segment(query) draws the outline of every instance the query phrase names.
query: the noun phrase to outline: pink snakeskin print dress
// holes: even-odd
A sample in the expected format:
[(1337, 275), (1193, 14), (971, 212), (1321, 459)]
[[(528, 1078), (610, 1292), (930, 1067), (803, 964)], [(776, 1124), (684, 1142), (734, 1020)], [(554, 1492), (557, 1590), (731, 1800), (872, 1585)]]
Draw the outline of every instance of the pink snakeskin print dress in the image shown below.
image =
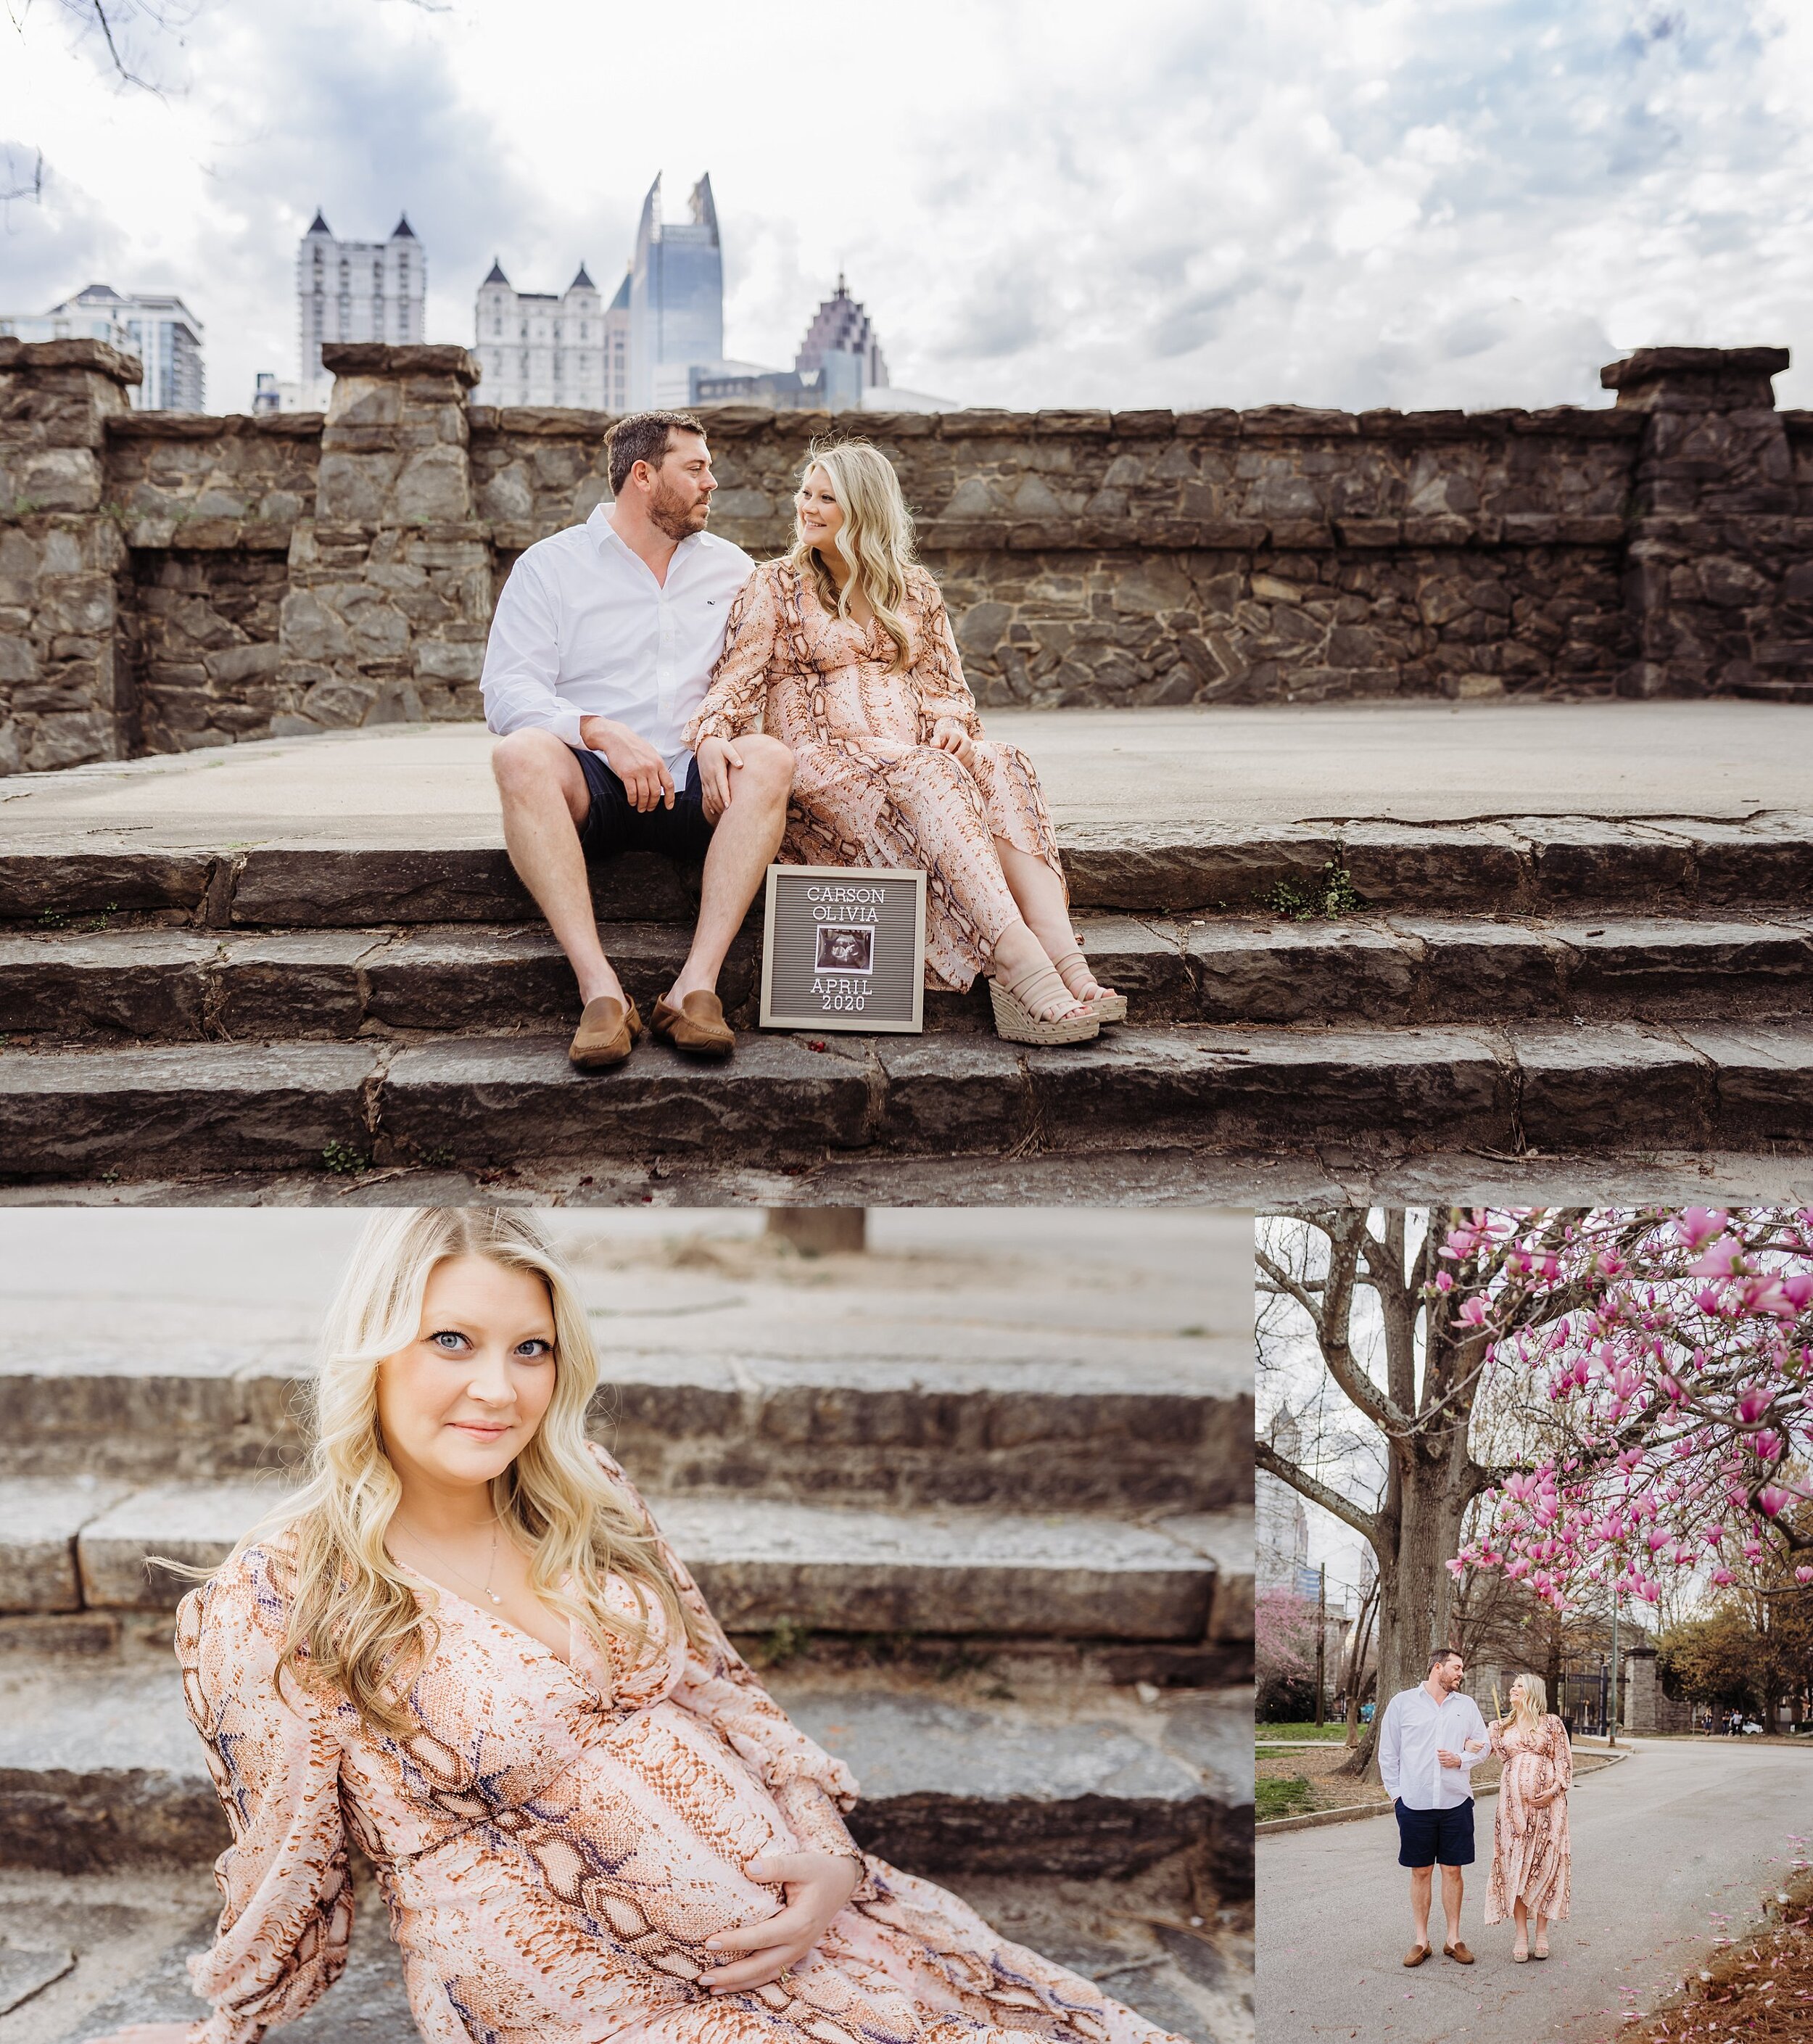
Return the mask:
[[(1515, 1901), (1521, 1896), (1532, 1917), (1539, 1914), (1554, 1922), (1566, 1919), (1569, 1912), (1571, 1854), (1566, 1796), (1571, 1787), (1571, 1747), (1561, 1717), (1549, 1713), (1532, 1733), (1491, 1722), (1487, 1727), (1492, 1750), (1504, 1762), (1494, 1824), (1493, 1858), (1484, 1920), (1488, 1926), (1512, 1918)], [(1550, 1788), (1561, 1791), (1550, 1802), (1535, 1807), (1529, 1797)]]
[[(214, 2011), (192, 2034), (198, 2044), (249, 2044), (314, 2004), (344, 1966), (351, 1925), (349, 1840), (376, 1865), (417, 2024), (424, 2038), (505, 2044), (1181, 2044), (1061, 1968), (999, 1937), (958, 1897), (858, 1852), (841, 1819), (857, 1791), (847, 1769), (795, 1729), (731, 1647), (682, 1564), (666, 1550), (685, 1598), (709, 1625), (709, 1661), (665, 1639), (637, 1666), (605, 1665), (577, 1635), (570, 1663), (490, 1613), (437, 1592), (440, 1638), (410, 1690), (410, 1735), (401, 1739), (363, 1723), (349, 1703), (273, 1681), (289, 1612), (278, 1544), (253, 1547), (180, 1606), (176, 1643), (189, 1712), (204, 1740), (233, 1840), (216, 1865), (223, 1907), (213, 1949), (190, 1961), (194, 1984)], [(862, 1883), (791, 1981), (715, 1996), (695, 1981), (714, 1961), (701, 1946), (713, 1931), (777, 1914), (785, 1896), (743, 1871), (755, 1855), (802, 1849), (859, 1858)], [(599, 1461), (647, 1516), (620, 1469), (599, 1450)], [(613, 1578), (611, 1594), (633, 1612), (628, 1586)]]
[[(935, 581), (923, 568), (911, 568), (902, 617), (913, 639), (913, 656), (904, 672), (890, 671), (895, 645), (878, 624), (866, 628), (826, 610), (810, 582), (784, 559), (758, 567), (735, 598), (711, 690), (685, 735), (689, 746), (762, 728), (790, 747), (797, 764), (782, 859), (792, 863), (914, 868), (928, 873), (927, 986), (946, 990), (967, 989), (990, 960), (995, 940), (1020, 915), (1001, 871), (995, 837), (1040, 860), (1063, 880), (1054, 835), (1033, 764), (1020, 747), (986, 740)], [(937, 720), (955, 717), (973, 740), (970, 765), (929, 743)]]

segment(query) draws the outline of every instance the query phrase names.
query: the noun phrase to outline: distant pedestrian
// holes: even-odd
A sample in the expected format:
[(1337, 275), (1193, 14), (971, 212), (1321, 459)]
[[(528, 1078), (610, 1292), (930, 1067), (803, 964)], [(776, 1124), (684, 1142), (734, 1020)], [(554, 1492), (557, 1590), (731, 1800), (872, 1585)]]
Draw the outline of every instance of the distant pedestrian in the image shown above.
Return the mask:
[(1415, 1942), (1402, 1964), (1417, 1967), (1432, 1954), (1428, 1938), (1434, 1865), (1441, 1865), (1442, 1906), (1446, 1930), (1443, 1954), (1465, 1965), (1475, 1961), (1460, 1935), (1465, 1869), (1475, 1858), (1472, 1769), (1485, 1757), (1490, 1744), (1486, 1728), (1475, 1702), (1461, 1693), (1465, 1666), (1459, 1652), (1446, 1648), (1432, 1654), (1426, 1682), (1393, 1696), (1385, 1710), (1377, 1746), (1382, 1781), (1394, 1804), (1400, 1842), (1399, 1863), (1412, 1870), (1411, 1895)]

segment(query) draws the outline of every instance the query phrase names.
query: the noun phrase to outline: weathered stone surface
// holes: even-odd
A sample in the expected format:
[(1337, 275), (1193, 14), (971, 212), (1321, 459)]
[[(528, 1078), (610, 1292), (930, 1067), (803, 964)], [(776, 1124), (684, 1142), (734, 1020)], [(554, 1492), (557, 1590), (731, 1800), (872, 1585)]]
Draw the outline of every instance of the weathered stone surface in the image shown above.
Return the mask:
[(84, 1603), (77, 1567), (76, 1541), (82, 1527), (102, 1514), (120, 1494), (122, 1485), (90, 1475), (62, 1481), (24, 1473), (9, 1477), (0, 1493), (0, 1612), (58, 1612), (77, 1610)]
[(1600, 1144), (1633, 1143), (1676, 1147), (1705, 1143), (1711, 1130), (1714, 1097), (1712, 1070), (1707, 1061), (1673, 1036), (1619, 1024), (1587, 1028), (1519, 1024), (1508, 1032), (1519, 1072), (1519, 1119), (1523, 1138), (1532, 1147), (1577, 1149)]
[(362, 962), (386, 947), (382, 934), (358, 931), (296, 930), (227, 937), (221, 944), (219, 961), (212, 974), (212, 1023), (216, 1032), (231, 1039), (348, 1037), (356, 1033), (364, 1016), (367, 993)]
[(775, 1161), (870, 1142), (869, 1080), (864, 1064), (839, 1047), (814, 1053), (805, 1038), (743, 1038), (733, 1060), (718, 1066), (685, 1059), (664, 1045), (646, 1041), (628, 1065), (601, 1074), (577, 1073), (567, 1061), (565, 1039), (450, 1040), (398, 1052), (384, 1086), (382, 1132), (409, 1155), (432, 1159), (445, 1153), (504, 1163), (533, 1155), (601, 1158), (631, 1154), (707, 1157), (758, 1153)]
[(1017, 1047), (991, 1035), (935, 1039), (905, 1035), (862, 1039), (879, 1063), (885, 1087), (884, 1127), (887, 1140), (912, 1150), (996, 1151), (1009, 1148), (1030, 1134), (1032, 1126), (1032, 1093)]
[(1487, 1020), (1515, 1015), (1554, 1013), (1563, 1003), (1562, 967), (1565, 956), (1544, 926), (1488, 921), (1395, 916), (1390, 927), (1419, 950), (1417, 1011), (1419, 1018)]
[(0, 935), (0, 1032), (40, 1032), (74, 1037), (105, 1032), (159, 1041), (202, 1035), (208, 969), (220, 947), (209, 936), (187, 932), (159, 929), (93, 934)]
[(1511, 826), (1533, 852), (1536, 886), (1546, 902), (1564, 903), (1585, 897), (1677, 902), (1690, 898), (1692, 886), (1692, 855), (1686, 843), (1634, 824), (1601, 819), (1540, 817), (1515, 819)]
[(1027, 1061), (1046, 1142), (1061, 1150), (1188, 1138), (1209, 1143), (1243, 1143), (1277, 1135), (1339, 1136), (1389, 1130), (1411, 1142), (1435, 1138), (1501, 1144), (1510, 1133), (1509, 1084), (1487, 1043), (1458, 1032), (1423, 1029), (1366, 1032), (1202, 1029), (1112, 1032), (1089, 1044), (1029, 1052)]
[(1741, 989), (1758, 1012), (1805, 1014), (1813, 1005), (1813, 938), (1803, 931), (1762, 924), (1620, 919), (1589, 927), (1568, 922), (1554, 926), (1553, 936), (1572, 954), (1567, 975), (1569, 992), (1579, 1013), (1703, 1017)]
[(0, 1055), (0, 1175), (101, 1174), (109, 1170), (294, 1169), (319, 1166), (330, 1143), (354, 1155), (370, 1152), (361, 1091), (378, 1066), (376, 1053), (355, 1046), (286, 1044), (278, 1049), (209, 1044), (94, 1054)]
[(1241, 922), (1202, 921), (1189, 928), (1189, 962), (1196, 986), (1195, 1019), (1210, 1022), (1408, 1021), (1415, 1007), (1418, 962), (1412, 948), (1387, 931), (1349, 923), (1310, 922), (1260, 925)]
[(1688, 1024), (1680, 1032), (1686, 1043), (1716, 1067), (1715, 1135), (1719, 1142), (1738, 1145), (1779, 1145), (1798, 1154), (1813, 1142), (1813, 1030), (1804, 1027), (1769, 1029)]
[[(924, 1872), (1127, 1875), (1177, 1850), (1208, 1845), (1228, 1873), (1250, 1873), (1250, 1691), (1232, 1690), (1170, 1701), (1137, 1726), (1082, 1703), (1067, 1714), (998, 1704), (985, 1708), (878, 1689), (869, 1692), (774, 1682), (780, 1701), (805, 1731), (851, 1766), (864, 1790), (851, 1823), (862, 1842), (893, 1862)], [(226, 1843), (228, 1831), (167, 1656), (155, 1664), (17, 1666), (6, 1674), (0, 1723), (0, 1864), (80, 1872), (169, 1860), (205, 1864)]]

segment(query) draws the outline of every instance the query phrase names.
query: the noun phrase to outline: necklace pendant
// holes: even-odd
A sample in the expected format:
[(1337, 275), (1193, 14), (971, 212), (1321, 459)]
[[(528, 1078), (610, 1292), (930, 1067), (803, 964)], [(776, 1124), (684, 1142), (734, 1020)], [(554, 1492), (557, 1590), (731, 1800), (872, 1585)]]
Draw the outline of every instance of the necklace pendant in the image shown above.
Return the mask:
[(501, 1602), (501, 1598), (500, 1595), (494, 1593), (490, 1596), (490, 1600), (494, 1605), (500, 1605)]

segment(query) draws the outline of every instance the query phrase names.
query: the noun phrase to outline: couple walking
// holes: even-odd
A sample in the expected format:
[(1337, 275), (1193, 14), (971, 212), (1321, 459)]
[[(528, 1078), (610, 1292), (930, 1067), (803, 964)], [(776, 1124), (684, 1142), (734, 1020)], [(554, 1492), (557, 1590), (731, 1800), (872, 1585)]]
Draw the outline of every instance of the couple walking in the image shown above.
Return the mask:
[(999, 1032), (1031, 1043), (1084, 1041), (1125, 1014), (1125, 1000), (1094, 981), (1076, 943), (1054, 831), (1031, 762), (1017, 748), (985, 737), (935, 582), (913, 559), (911, 519), (891, 464), (871, 445), (851, 441), (813, 449), (800, 479), (792, 550), (764, 566), (706, 528), (715, 480), (703, 427), (688, 414), (655, 411), (620, 420), (606, 442), (613, 504), (525, 551), (501, 592), (482, 680), (509, 856), (574, 969), (584, 1009), (570, 1054), (575, 1066), (600, 1070), (627, 1060), (644, 1024), (603, 951), (593, 909), (587, 861), (635, 847), (704, 863), (700, 912), (687, 959), (649, 1017), (654, 1032), (693, 1055), (727, 1057), (735, 1047), (716, 988), (727, 951), (778, 851), (799, 863), (912, 868), (927, 873), (927, 983), (960, 991), (986, 974)]
[(1432, 1655), (1427, 1681), (1392, 1698), (1382, 1719), (1378, 1750), (1382, 1781), (1395, 1805), (1400, 1842), (1399, 1864), (1410, 1869), (1415, 1942), (1402, 1963), (1415, 1968), (1432, 1956), (1428, 1934), (1434, 1865), (1442, 1867), (1442, 1900), (1446, 1931), (1444, 1955), (1466, 1965), (1475, 1960), (1460, 1934), (1465, 1869), (1475, 1858), (1471, 1769), (1492, 1754), (1504, 1762), (1495, 1818), (1492, 1863), (1485, 1919), (1488, 1927), (1512, 1917), (1517, 1927), (1513, 1961), (1548, 1958), (1547, 1925), (1569, 1915), (1570, 1851), (1566, 1796), (1571, 1786), (1571, 1753), (1565, 1727), (1546, 1710), (1546, 1686), (1537, 1676), (1520, 1674), (1511, 1685), (1509, 1711), (1488, 1727), (1473, 1700), (1462, 1692), (1465, 1664), (1458, 1652), (1445, 1649)]

